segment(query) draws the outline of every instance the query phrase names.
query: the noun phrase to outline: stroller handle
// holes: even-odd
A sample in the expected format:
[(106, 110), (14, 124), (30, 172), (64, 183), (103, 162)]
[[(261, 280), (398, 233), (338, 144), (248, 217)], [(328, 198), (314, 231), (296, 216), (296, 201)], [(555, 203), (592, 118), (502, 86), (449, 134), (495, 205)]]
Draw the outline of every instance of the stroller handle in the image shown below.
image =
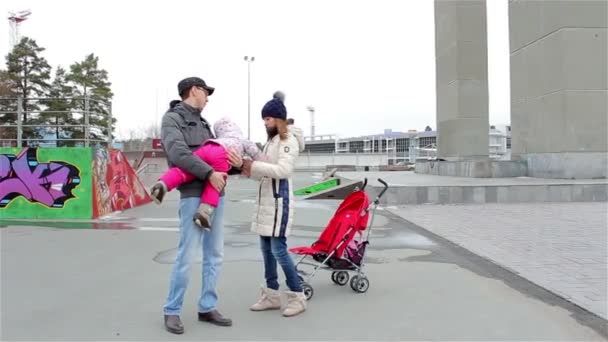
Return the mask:
[(387, 183), (383, 180), (379, 178), (378, 180), (384, 187), (383, 189), (374, 201), (375, 206), (379, 205), (380, 201), (380, 199), (388, 189), (389, 187)]
[(367, 186), (368, 180), (367, 178), (364, 178), (364, 182), (362, 186), (361, 191), (365, 190), (366, 186)]
[(380, 199), (388, 189), (389, 187), (387, 183), (383, 180), (379, 178), (378, 180), (383, 186), (384, 184), (384, 188), (380, 193), (377, 198), (378, 199)]

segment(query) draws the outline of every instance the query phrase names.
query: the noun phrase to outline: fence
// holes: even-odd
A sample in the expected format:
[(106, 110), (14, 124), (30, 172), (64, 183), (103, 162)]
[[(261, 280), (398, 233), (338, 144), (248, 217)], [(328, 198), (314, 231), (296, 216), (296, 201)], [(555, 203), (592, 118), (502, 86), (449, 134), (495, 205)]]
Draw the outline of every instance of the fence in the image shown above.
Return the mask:
[[(50, 97), (32, 98), (19, 97), (15, 98), (4, 97), (0, 98), (0, 146), (11, 147), (36, 147), (51, 144), (58, 146), (58, 142), (64, 142), (62, 146), (81, 146), (88, 147), (92, 145), (111, 147), (113, 139), (112, 134), (112, 108), (111, 103), (96, 100), (88, 97), (72, 97), (54, 98)], [(50, 117), (55, 118), (55, 125), (48, 122)], [(55, 137), (50, 139), (50, 132), (55, 133)], [(50, 110), (54, 107), (58, 107), (63, 110)], [(28, 134), (24, 139), (24, 129)], [(48, 120), (43, 120), (45, 116)]]

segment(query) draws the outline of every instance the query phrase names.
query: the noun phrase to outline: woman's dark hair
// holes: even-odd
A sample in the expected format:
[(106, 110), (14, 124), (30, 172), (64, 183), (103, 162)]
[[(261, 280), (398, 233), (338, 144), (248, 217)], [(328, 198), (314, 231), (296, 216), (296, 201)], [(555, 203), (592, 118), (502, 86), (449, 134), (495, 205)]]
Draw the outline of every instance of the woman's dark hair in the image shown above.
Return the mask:
[[(289, 137), (289, 132), (287, 122), (286, 120), (278, 118), (274, 118), (274, 120), (279, 137), (280, 135), (280, 140), (285, 140)], [(274, 137), (269, 135), (268, 136), (268, 140), (272, 139)]]

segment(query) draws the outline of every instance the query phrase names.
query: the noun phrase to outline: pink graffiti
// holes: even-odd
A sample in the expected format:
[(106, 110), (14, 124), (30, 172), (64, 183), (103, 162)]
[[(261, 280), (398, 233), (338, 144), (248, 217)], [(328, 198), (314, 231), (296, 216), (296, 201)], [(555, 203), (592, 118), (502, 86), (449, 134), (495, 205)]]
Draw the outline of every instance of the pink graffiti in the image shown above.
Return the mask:
[(37, 202), (50, 207), (61, 208), (68, 199), (73, 198), (72, 190), (80, 184), (79, 170), (73, 165), (63, 162), (54, 161), (47, 163), (38, 163), (36, 149), (24, 148), (17, 156), (4, 154), (0, 155), (0, 208), (6, 207), (13, 199), (21, 196), (32, 202)]

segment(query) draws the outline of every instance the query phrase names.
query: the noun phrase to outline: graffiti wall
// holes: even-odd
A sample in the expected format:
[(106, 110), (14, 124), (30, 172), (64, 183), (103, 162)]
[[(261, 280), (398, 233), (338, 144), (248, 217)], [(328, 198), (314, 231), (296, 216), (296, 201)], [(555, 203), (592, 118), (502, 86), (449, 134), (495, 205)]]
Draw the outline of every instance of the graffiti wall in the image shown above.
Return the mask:
[(107, 215), (112, 212), (110, 201), (110, 189), (107, 182), (107, 166), (109, 162), (108, 154), (108, 150), (102, 149), (95, 149), (92, 164), (92, 178), (94, 186), (93, 187), (92, 201), (93, 209), (93, 217), (97, 218), (98, 217)]
[(98, 217), (103, 216), (115, 211), (120, 211), (131, 208), (151, 202), (151, 199), (147, 193), (144, 186), (138, 178), (128, 161), (119, 150), (96, 150), (92, 161), (93, 179), (93, 217)]
[(91, 218), (92, 214), (91, 197), (91, 172), (90, 168), (92, 157), (90, 148), (0, 148), (0, 218), (46, 218), (61, 219), (70, 218), (74, 219)]
[(119, 150), (109, 150), (71, 147), (67, 148), (0, 148), (0, 219), (90, 219), (131, 208), (151, 202), (149, 195), (124, 156)]

